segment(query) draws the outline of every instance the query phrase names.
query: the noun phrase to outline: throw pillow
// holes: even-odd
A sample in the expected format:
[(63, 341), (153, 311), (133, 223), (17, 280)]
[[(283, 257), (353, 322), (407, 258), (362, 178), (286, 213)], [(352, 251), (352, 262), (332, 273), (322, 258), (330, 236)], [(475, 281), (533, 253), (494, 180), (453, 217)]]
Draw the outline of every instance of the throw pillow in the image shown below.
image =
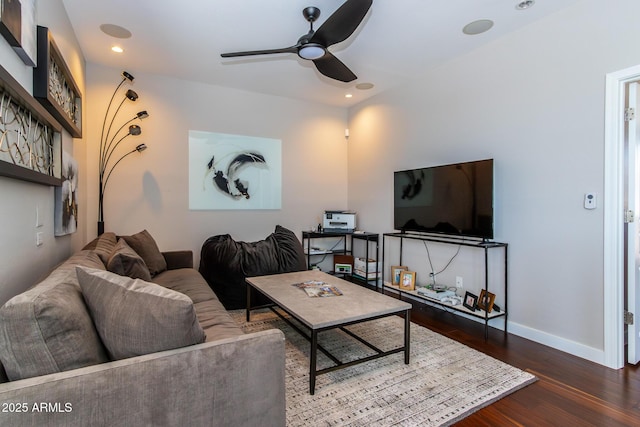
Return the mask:
[(101, 341), (86, 305), (78, 283), (75, 267), (81, 265), (103, 270), (104, 265), (96, 253), (90, 250), (84, 250), (75, 254), (57, 268), (45, 279), (30, 289), (13, 297), (0, 308), (0, 359), (9, 379), (13, 381), (85, 367), (109, 361), (107, 353)]
[(101, 235), (96, 239), (96, 243), (93, 249), (100, 258), (105, 266), (107, 265), (109, 258), (113, 251), (116, 245), (116, 237), (115, 233), (111, 232), (106, 232)]
[(119, 276), (111, 272), (79, 267), (76, 271), (82, 292), (99, 334), (110, 356), (115, 360), (183, 347), (204, 342), (206, 335), (198, 322), (192, 300), (185, 295), (142, 280)]
[(134, 279), (138, 278), (147, 281), (151, 281), (151, 276), (148, 268), (143, 259), (128, 245), (124, 239), (119, 239), (112, 254), (107, 263), (107, 270), (116, 274), (123, 276), (127, 276)]
[(153, 238), (146, 229), (136, 234), (129, 236), (122, 236), (126, 242), (144, 261), (147, 266), (152, 277), (167, 269), (166, 261)]

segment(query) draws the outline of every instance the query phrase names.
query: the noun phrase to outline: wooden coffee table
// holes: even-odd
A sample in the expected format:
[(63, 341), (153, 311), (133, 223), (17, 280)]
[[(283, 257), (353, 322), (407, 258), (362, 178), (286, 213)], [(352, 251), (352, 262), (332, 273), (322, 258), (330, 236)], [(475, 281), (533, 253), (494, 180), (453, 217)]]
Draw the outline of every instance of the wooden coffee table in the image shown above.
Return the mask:
[[(305, 271), (247, 278), (247, 304), (246, 319), (250, 322), (251, 300), (252, 290), (257, 290), (268, 298), (277, 306), (308, 329), (310, 334), (300, 328), (272, 307), (272, 310), (310, 341), (310, 394), (314, 395), (316, 376), (400, 352), (404, 352), (404, 363), (409, 364), (410, 340), (410, 316), (411, 304), (393, 298), (322, 272), (310, 270)], [(383, 351), (345, 328), (345, 326), (398, 314), (404, 314), (404, 341), (403, 346), (387, 351)], [(323, 331), (338, 328), (374, 350), (375, 354), (356, 360), (343, 363), (318, 344), (318, 334)], [(311, 280), (322, 281), (338, 288), (344, 295), (325, 297), (309, 297), (303, 290), (291, 285)], [(327, 355), (336, 365), (320, 370), (316, 370), (317, 354), (318, 349)]]

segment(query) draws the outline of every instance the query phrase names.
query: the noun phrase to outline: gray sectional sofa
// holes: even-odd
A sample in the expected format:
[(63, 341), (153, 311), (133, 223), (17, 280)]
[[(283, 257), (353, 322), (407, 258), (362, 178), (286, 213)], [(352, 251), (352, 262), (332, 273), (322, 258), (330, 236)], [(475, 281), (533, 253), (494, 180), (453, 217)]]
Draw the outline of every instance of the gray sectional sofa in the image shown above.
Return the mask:
[(190, 251), (160, 252), (151, 237), (146, 231), (119, 239), (107, 232), (52, 271), (48, 277), (29, 290), (13, 298), (0, 308), (0, 360), (6, 373), (0, 384), (0, 424), (15, 426), (168, 426), (172, 425), (227, 426), (285, 426), (285, 365), (284, 336), (278, 329), (245, 335), (233, 321), (205, 280), (193, 267), (193, 257)]

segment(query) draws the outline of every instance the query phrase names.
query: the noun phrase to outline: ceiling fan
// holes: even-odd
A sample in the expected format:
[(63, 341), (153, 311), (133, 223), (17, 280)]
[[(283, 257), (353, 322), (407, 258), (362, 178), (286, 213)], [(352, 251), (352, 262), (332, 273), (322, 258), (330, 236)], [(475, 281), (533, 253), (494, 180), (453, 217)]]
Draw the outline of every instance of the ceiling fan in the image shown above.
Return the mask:
[(310, 24), (310, 29), (308, 33), (300, 37), (295, 45), (288, 47), (276, 49), (236, 52), (220, 54), (223, 58), (283, 53), (297, 53), (301, 58), (312, 61), (320, 73), (330, 78), (344, 82), (351, 82), (357, 78), (353, 72), (327, 49), (331, 45), (344, 41), (354, 32), (361, 22), (372, 4), (372, 0), (348, 0), (333, 13), (315, 32), (312, 25), (319, 18), (320, 10), (316, 7), (307, 7), (302, 12), (304, 17)]

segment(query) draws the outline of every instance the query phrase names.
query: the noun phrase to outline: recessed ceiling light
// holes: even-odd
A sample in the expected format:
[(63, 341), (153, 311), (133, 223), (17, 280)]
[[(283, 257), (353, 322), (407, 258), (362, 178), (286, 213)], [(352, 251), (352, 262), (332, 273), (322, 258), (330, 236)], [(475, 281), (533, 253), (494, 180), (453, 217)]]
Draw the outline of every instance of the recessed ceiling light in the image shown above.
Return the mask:
[(133, 34), (128, 30), (120, 26), (112, 24), (101, 24), (100, 27), (101, 31), (106, 34), (113, 37), (123, 39), (130, 38)]
[(357, 83), (355, 87), (360, 90), (367, 90), (372, 88), (375, 86), (371, 83)]
[(484, 20), (478, 20), (470, 23), (465, 26), (462, 30), (464, 34), (471, 35), (475, 35), (483, 33), (487, 31), (493, 27), (494, 23), (490, 20), (482, 19)]
[(533, 0), (524, 0), (526, 1), (522, 1), (516, 5), (516, 9), (519, 10), (523, 10), (527, 9), (531, 7), (535, 4), (535, 1)]
[(348, 94), (345, 94), (345, 98), (351, 98), (354, 96), (350, 93), (346, 93)]
[(112, 46), (111, 50), (116, 53), (123, 53), (124, 51), (124, 49), (122, 47), (118, 46)]

